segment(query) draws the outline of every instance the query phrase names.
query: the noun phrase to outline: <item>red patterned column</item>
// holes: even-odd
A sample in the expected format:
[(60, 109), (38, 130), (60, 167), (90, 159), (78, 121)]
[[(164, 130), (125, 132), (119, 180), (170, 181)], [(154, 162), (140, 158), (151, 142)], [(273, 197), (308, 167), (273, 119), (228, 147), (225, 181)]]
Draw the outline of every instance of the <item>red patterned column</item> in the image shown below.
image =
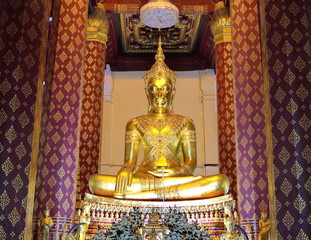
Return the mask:
[(0, 239), (30, 239), (32, 228), (32, 220), (35, 179), (38, 150), (37, 152), (40, 124), (40, 117), (38, 117), (41, 108), (42, 90), (42, 84), (44, 77), (44, 66), (46, 54), (46, 47), (48, 23), (49, 5), (41, 0), (26, 0), (22, 1), (2, 1), (0, 15), (0, 120), (0, 216)]
[(216, 68), (217, 90), (218, 120), (218, 132), (219, 152), (220, 172), (228, 176), (230, 180), (230, 192), (236, 199), (237, 195), (237, 185), (236, 162), (235, 132), (234, 103), (233, 77), (232, 72), (232, 61), (231, 26), (229, 9), (225, 8), (224, 3), (219, 1), (215, 6), (215, 10), (211, 25), (211, 29), (214, 36), (215, 47), (216, 51)]
[(105, 11), (100, 3), (90, 18), (89, 16), (87, 31), (85, 65), (84, 79), (82, 104), (81, 127), (80, 137), (79, 162), (80, 194), (85, 193), (88, 189), (88, 180), (91, 175), (98, 172), (98, 165), (100, 153), (100, 136), (102, 99), (103, 91), (105, 58), (107, 37), (109, 26), (105, 15)]
[(266, 129), (264, 85), (261, 58), (261, 49), (257, 0), (230, 0), (231, 8), (232, 36), (232, 45), (233, 73), (235, 94), (234, 95), (235, 104), (236, 132), (237, 173), (238, 195), (238, 205), (242, 220), (242, 225), (247, 231), (249, 235), (256, 235), (258, 231), (258, 223), (261, 211), (268, 211), (269, 204), (268, 197), (268, 191), (266, 141)]
[(60, 1), (54, 1), (52, 13), (52, 23), (50, 29), (49, 47), (44, 94), (44, 106), (42, 118), (42, 131), (40, 141), (40, 152), (38, 165), (36, 195), (36, 206), (35, 217), (41, 217), (46, 207), (50, 208), (50, 213), (53, 220), (54, 224), (51, 230), (51, 239), (59, 239), (65, 223), (69, 222), (68, 229), (70, 227), (75, 207), (77, 170), (78, 166), (79, 120), (81, 102), (80, 98), (81, 92), (81, 86), (83, 79), (83, 64), (85, 44), (84, 43), (86, 26), (87, 6), (88, 2), (85, 0), (78, 1), (72, 0), (62, 0)]
[(311, 114), (310, 106), (311, 102), (311, 29), (310, 0), (296, 0), (280, 2), (276, 0), (270, 1), (261, 1), (263, 24), (265, 34), (262, 38), (266, 40), (266, 60), (267, 84), (271, 88), (266, 91), (270, 97), (269, 101), (271, 112), (272, 155), (274, 170), (276, 207), (276, 223), (277, 235), (274, 239), (311, 239), (311, 209), (310, 205), (311, 199)]

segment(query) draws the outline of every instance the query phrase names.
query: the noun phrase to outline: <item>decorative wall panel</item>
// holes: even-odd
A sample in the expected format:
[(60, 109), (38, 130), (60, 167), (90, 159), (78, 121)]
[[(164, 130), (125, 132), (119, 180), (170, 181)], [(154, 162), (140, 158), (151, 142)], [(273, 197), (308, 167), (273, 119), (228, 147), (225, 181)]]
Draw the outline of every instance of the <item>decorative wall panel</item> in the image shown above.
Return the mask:
[(39, 56), (42, 45), (41, 39), (43, 30), (43, 24), (44, 8), (43, 1), (39, 0), (26, 1), (5, 1), (1, 2), (0, 23), (0, 119), (0, 167), (0, 239), (23, 239), (25, 232), (25, 221), (27, 206), (30, 167), (32, 147), (32, 137), (34, 126), (34, 114), (39, 68)]
[(51, 232), (51, 238), (58, 239), (65, 223), (69, 221), (69, 226), (74, 212), (76, 193), (76, 184), (78, 160), (79, 124), (80, 101), (81, 87), (83, 76), (84, 43), (86, 24), (87, 4), (87, 0), (81, 1), (67, 0), (65, 1), (55, 1), (53, 7), (53, 21), (51, 26), (49, 46), (49, 56), (46, 77), (46, 82), (44, 96), (44, 110), (42, 120), (41, 151), (38, 167), (37, 182), (37, 196), (35, 216), (40, 217), (47, 206), (50, 210), (51, 216), (54, 222)]
[(283, 1), (282, 4), (275, 0), (265, 2), (266, 26), (267, 32), (268, 70), (270, 89), (270, 96), (272, 127), (274, 165), (275, 167), (275, 185), (277, 229), (279, 239), (309, 239), (311, 235), (311, 210), (310, 206), (311, 196), (311, 143), (310, 139), (311, 113), (310, 107), (311, 99), (311, 27), (310, 2), (306, 0)]
[(125, 14), (120, 14), (121, 30), (121, 35), (123, 50), (126, 53), (154, 53), (157, 51), (158, 37), (161, 33), (162, 39), (162, 48), (165, 53), (192, 53), (196, 44), (197, 40), (198, 32), (199, 25), (201, 21), (201, 15), (183, 15), (179, 17), (179, 21), (173, 26), (169, 28), (161, 29), (160, 30), (148, 27), (140, 21), (140, 15), (138, 14), (135, 15), (127, 13), (123, 13)]
[(260, 218), (260, 212), (268, 209), (268, 191), (267, 166), (265, 124), (265, 117), (263, 79), (261, 59), (261, 50), (257, 0), (232, 0), (231, 5), (232, 41), (233, 53), (232, 51), (235, 97), (236, 131), (236, 141), (238, 188), (238, 201), (239, 211), (243, 220), (242, 225), (248, 225), (247, 232), (256, 236), (258, 219)]
[(88, 190), (88, 180), (91, 175), (98, 172), (99, 157), (100, 149), (100, 135), (101, 115), (104, 75), (105, 51), (106, 47), (104, 43), (96, 41), (86, 41), (86, 48), (84, 78), (83, 92), (82, 107), (81, 124), (80, 139), (79, 158), (80, 172), (79, 170), (80, 180), (80, 193), (83, 194)]
[(235, 129), (234, 106), (234, 97), (232, 67), (232, 46), (230, 42), (225, 42), (216, 44), (216, 64), (217, 94), (218, 116), (218, 132), (219, 152), (220, 172), (228, 176), (230, 180), (230, 192), (236, 199), (237, 195), (237, 186), (236, 163), (235, 136)]

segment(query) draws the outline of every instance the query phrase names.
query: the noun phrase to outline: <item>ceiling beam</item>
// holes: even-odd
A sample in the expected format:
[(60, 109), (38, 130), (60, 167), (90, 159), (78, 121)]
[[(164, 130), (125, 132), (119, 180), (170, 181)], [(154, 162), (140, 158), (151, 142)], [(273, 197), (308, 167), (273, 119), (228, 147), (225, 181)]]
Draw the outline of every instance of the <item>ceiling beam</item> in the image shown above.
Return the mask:
[[(181, 14), (193, 13), (196, 14), (206, 14), (209, 12), (213, 12), (215, 4), (219, 0), (174, 0), (176, 1), (171, 1), (179, 10)], [(106, 10), (116, 12), (118, 13), (123, 12), (129, 12), (134, 14), (138, 14), (141, 7), (149, 1), (143, 0), (130, 1), (132, 2), (130, 4), (128, 0), (98, 0), (98, 3), (103, 3), (106, 9)]]

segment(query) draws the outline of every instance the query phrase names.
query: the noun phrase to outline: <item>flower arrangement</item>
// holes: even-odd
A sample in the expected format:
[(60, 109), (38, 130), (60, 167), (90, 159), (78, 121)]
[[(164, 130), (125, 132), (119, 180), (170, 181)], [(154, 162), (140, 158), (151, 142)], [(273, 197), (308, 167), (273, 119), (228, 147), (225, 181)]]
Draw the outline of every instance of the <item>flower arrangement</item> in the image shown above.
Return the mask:
[(139, 208), (134, 208), (134, 211), (128, 216), (123, 216), (121, 220), (117, 223), (113, 224), (110, 228), (106, 233), (102, 230), (99, 230), (99, 231), (92, 240), (115, 240), (119, 239), (136, 240), (140, 240), (141, 238), (140, 236), (136, 234), (137, 229), (142, 227), (143, 225), (143, 220), (141, 216), (142, 214)]
[(192, 224), (188, 223), (188, 221), (184, 213), (179, 212), (175, 209), (171, 209), (165, 216), (164, 221), (164, 225), (168, 227), (170, 231), (168, 235), (165, 239), (168, 240), (190, 240), (194, 239), (207, 240), (212, 240), (206, 232), (201, 230), (201, 227), (196, 224)]

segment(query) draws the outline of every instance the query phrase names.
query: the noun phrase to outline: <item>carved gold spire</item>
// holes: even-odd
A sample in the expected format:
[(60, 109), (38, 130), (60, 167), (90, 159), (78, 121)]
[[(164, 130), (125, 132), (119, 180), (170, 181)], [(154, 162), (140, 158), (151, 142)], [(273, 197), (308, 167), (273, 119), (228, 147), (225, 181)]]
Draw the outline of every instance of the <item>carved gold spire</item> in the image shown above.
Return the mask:
[(224, 2), (220, 1), (222, 2), (218, 2), (215, 6), (215, 10), (211, 23), (211, 30), (214, 36), (214, 40), (215, 44), (221, 43), (224, 42), (231, 42), (232, 37), (231, 36), (231, 22), (229, 9), (225, 7)]
[(146, 86), (151, 78), (159, 78), (166, 77), (172, 81), (173, 85), (175, 85), (175, 83), (177, 76), (176, 72), (169, 69), (167, 65), (165, 64), (164, 59), (165, 61), (165, 56), (162, 49), (161, 34), (159, 37), (158, 43), (158, 47), (157, 52), (155, 56), (155, 59), (156, 61), (148, 72), (146, 72), (144, 76)]
[(106, 12), (103, 4), (98, 3), (96, 8), (95, 6), (94, 11), (94, 13), (90, 15), (88, 19), (87, 34), (87, 40), (92, 41), (98, 41), (103, 43), (106, 44), (108, 37), (109, 25), (108, 21), (106, 17)]

